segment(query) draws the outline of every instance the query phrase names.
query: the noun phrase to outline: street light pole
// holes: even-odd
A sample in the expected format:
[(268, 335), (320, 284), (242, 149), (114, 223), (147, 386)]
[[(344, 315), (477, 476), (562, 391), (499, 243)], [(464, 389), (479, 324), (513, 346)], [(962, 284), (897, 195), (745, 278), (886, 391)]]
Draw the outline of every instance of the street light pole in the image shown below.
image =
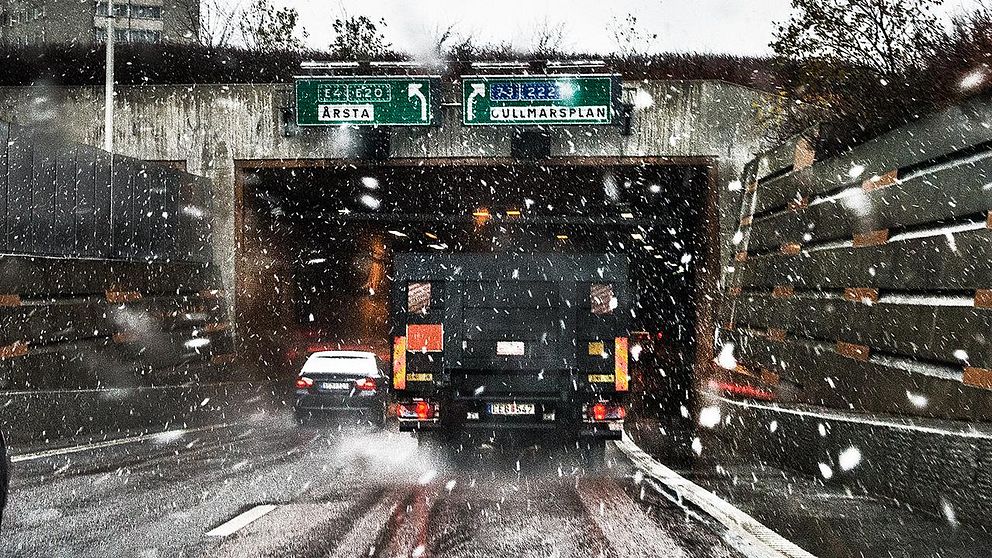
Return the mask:
[(108, 13), (106, 20), (106, 35), (105, 88), (105, 118), (104, 127), (105, 137), (104, 148), (108, 153), (113, 153), (114, 144), (113, 135), (114, 105), (114, 53), (115, 31), (114, 27), (115, 19), (114, 0), (107, 0)]

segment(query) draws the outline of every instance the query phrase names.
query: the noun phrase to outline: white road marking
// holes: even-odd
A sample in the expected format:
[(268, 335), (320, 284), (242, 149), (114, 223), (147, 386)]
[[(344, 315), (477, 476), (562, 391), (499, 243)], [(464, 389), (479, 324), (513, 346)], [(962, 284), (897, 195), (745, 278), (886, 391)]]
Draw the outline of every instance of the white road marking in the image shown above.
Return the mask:
[(278, 506), (270, 504), (265, 504), (256, 506), (217, 527), (206, 533), (207, 536), (216, 537), (227, 537), (274, 510)]
[(75, 446), (58, 448), (43, 451), (11, 456), (11, 462), (16, 463), (99, 449), (137, 443), (158, 439), (169, 441), (174, 440), (186, 434), (232, 427), (235, 423), (222, 424), (196, 428), (172, 430), (97, 442)]
[[(148, 391), (172, 390), (185, 387), (181, 385), (163, 385), (161, 386), (144, 386), (120, 388), (97, 388), (75, 389), (49, 390), (40, 391), (38, 390), (22, 390), (0, 391), (0, 396), (27, 395), (39, 397), (47, 395), (60, 394), (95, 393), (118, 394)], [(258, 384), (258, 382), (244, 380), (239, 381), (220, 382), (212, 384), (208, 384), (212, 387), (218, 387), (245, 384)]]
[(741, 510), (711, 492), (683, 477), (676, 472), (655, 460), (634, 443), (624, 431), (623, 440), (616, 442), (617, 446), (639, 469), (674, 492), (680, 500), (684, 499), (692, 503), (711, 517), (723, 524), (746, 548), (745, 555), (772, 558), (815, 558), (815, 556), (786, 539)]

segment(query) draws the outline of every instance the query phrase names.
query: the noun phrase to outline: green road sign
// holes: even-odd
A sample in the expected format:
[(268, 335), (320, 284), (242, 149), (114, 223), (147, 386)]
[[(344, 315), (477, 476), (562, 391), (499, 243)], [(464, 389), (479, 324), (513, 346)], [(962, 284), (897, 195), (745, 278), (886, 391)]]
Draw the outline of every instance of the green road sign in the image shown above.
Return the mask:
[(470, 126), (475, 125), (543, 125), (610, 124), (614, 122), (614, 113), (620, 90), (619, 77), (610, 75), (540, 75), (536, 76), (462, 76), (463, 124)]
[(345, 76), (339, 77), (301, 77), (296, 79), (296, 112), (297, 124), (301, 126), (347, 125), (366, 126), (419, 126), (435, 124), (436, 114), (435, 105), (440, 78), (429, 76)]

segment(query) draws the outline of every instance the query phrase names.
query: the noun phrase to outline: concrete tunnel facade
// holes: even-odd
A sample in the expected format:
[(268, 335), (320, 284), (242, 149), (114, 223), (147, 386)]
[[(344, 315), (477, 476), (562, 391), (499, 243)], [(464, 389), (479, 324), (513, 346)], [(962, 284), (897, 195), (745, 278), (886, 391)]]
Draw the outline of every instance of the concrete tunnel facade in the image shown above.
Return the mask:
[[(355, 131), (334, 127), (306, 128), (286, 127), (284, 113), (293, 106), (293, 84), (230, 84), (178, 85), (122, 86), (116, 89), (114, 152), (139, 159), (168, 162), (211, 180), (213, 254), (225, 293), (237, 292), (237, 248), (243, 220), (243, 174), (255, 168), (304, 167), (355, 161)], [(620, 126), (549, 126), (550, 158), (557, 164), (650, 164), (697, 165), (709, 168), (709, 191), (706, 196), (707, 260), (698, 279), (701, 292), (716, 293), (721, 274), (735, 252), (730, 240), (737, 229), (741, 192), (739, 178), (746, 162), (763, 149), (774, 122), (775, 95), (719, 81), (623, 81), (624, 97), (635, 105), (629, 135), (625, 135)], [(426, 165), (511, 161), (512, 127), (463, 127), (457, 80), (443, 80), (440, 127), (389, 129), (389, 160)], [(103, 91), (100, 87), (0, 87), (0, 119), (26, 126), (51, 128), (66, 139), (94, 146), (103, 146)], [(698, 340), (709, 338), (718, 301), (714, 295), (701, 295), (696, 327)], [(699, 343), (697, 363), (713, 356), (707, 343)], [(229, 313), (236, 324), (236, 296), (230, 296)]]

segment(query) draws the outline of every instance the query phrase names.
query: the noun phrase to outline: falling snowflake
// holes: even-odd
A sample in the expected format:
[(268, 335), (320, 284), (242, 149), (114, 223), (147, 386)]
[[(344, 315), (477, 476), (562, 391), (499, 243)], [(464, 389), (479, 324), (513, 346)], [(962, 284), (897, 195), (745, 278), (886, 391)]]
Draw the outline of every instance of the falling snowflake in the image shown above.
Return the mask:
[(852, 446), (842, 451), (838, 457), (838, 465), (842, 471), (850, 471), (859, 465), (862, 458), (860, 450), (857, 448)]
[(828, 480), (832, 478), (834, 473), (831, 467), (827, 464), (820, 462), (818, 465), (820, 473), (823, 478)]
[(717, 359), (717, 364), (722, 368), (729, 370), (735, 370), (737, 366), (737, 362), (734, 356), (734, 345), (731, 343), (724, 343)]
[(708, 428), (712, 428), (718, 425), (721, 419), (721, 412), (719, 406), (708, 406), (700, 410), (698, 423), (702, 426)]

